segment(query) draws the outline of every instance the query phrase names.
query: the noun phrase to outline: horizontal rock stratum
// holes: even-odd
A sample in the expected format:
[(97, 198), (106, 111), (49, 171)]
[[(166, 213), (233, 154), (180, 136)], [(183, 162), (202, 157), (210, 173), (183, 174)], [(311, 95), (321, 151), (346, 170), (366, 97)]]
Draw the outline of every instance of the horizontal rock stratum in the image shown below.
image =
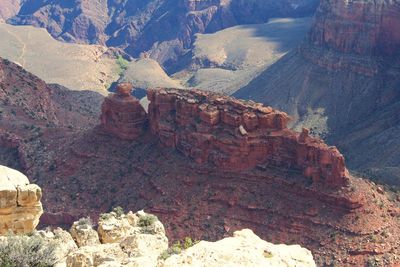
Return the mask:
[(10, 231), (14, 233), (29, 233), (33, 231), (38, 224), (40, 216), (43, 212), (41, 201), (42, 193), (40, 187), (34, 184), (30, 184), (28, 178), (18, 171), (0, 165), (0, 235), (6, 234)]
[[(252, 102), (246, 102), (232, 98), (198, 90), (162, 89), (148, 91), (148, 98), (150, 102), (148, 119), (138, 100), (129, 94), (132, 87), (122, 83), (117, 90), (117, 94), (113, 94), (105, 99), (103, 106), (101, 119), (103, 128), (107, 131), (123, 139), (135, 139), (142, 134), (153, 134), (163, 146), (175, 148), (199, 164), (210, 164), (222, 169), (231, 170), (244, 170), (259, 167), (271, 166), (300, 171), (304, 176), (311, 179), (313, 183), (334, 187), (346, 186), (349, 174), (345, 166), (344, 158), (336, 148), (328, 146), (319, 139), (309, 136), (307, 128), (300, 135), (286, 127), (290, 119), (286, 113)], [(150, 129), (146, 129), (149, 123)]]

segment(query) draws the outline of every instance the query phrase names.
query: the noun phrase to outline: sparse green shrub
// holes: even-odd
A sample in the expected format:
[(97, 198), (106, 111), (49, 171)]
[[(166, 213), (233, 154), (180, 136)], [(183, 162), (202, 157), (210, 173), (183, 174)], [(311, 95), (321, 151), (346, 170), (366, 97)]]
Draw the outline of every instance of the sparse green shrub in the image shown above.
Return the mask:
[(113, 212), (116, 214), (117, 218), (119, 218), (123, 215), (125, 214), (124, 209), (122, 207), (118, 206), (116, 207), (114, 207), (112, 211)]
[(180, 254), (182, 251), (183, 250), (182, 245), (180, 241), (178, 241), (174, 243), (170, 249), (171, 249), (171, 254)]
[(6, 242), (0, 242), (0, 267), (48, 267), (53, 266), (56, 260), (55, 251), (55, 245), (50, 243), (46, 244), (43, 239), (37, 236), (8, 236)]
[(118, 74), (121, 75), (122, 75), (122, 73), (126, 70), (127, 70), (129, 62), (120, 55), (117, 58), (116, 62), (119, 68), (119, 70)]
[(93, 227), (93, 223), (90, 217), (85, 217), (87, 218), (83, 218), (79, 219), (78, 223), (78, 227), (79, 226), (86, 228), (91, 228)]
[(165, 260), (171, 256), (170, 252), (168, 251), (170, 250), (166, 250), (164, 251), (160, 254), (159, 259), (164, 260)]
[(198, 242), (194, 241), (193, 241), (191, 237), (185, 237), (183, 244), (183, 248), (186, 249), (190, 248), (191, 247)]
[(100, 221), (105, 220), (106, 220), (110, 219), (112, 215), (109, 213), (102, 213), (101, 215), (100, 213), (99, 220), (102, 220)]
[(172, 246), (163, 252), (159, 257), (160, 259), (165, 260), (169, 257), (174, 254), (180, 254), (182, 251), (187, 249), (198, 243), (200, 241), (194, 240), (190, 237), (184, 237), (186, 238), (182, 242), (178, 240), (179, 241), (174, 242)]
[(153, 215), (149, 214), (148, 215), (142, 216), (139, 218), (138, 226), (141, 227), (148, 227), (154, 224), (154, 223), (157, 219), (157, 217)]

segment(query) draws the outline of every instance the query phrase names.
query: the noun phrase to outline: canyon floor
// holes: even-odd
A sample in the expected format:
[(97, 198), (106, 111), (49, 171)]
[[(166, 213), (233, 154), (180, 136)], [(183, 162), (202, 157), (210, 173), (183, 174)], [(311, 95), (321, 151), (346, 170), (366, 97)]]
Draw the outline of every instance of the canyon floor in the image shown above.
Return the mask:
[(130, 82), (140, 88), (173, 87), (197, 88), (226, 94), (230, 94), (249, 83), (255, 77), (300, 43), (303, 39), (311, 24), (313, 18), (281, 18), (271, 20), (267, 23), (235, 26), (210, 34), (197, 34), (192, 49), (188, 51), (181, 61), (177, 63), (171, 73), (166, 73), (157, 62), (151, 59), (137, 59), (131, 62), (119, 81)]
[(18, 64), (47, 82), (59, 84), (74, 90), (90, 90), (104, 94), (114, 81), (130, 81), (138, 88), (173, 87), (197, 88), (229, 94), (234, 92), (248, 83), (260, 73), (300, 43), (303, 39), (311, 24), (312, 18), (282, 18), (272, 19), (269, 23), (236, 26), (222, 30), (212, 34), (197, 34), (192, 50), (188, 50), (183, 59), (175, 65), (174, 73), (167, 73), (157, 61), (149, 58), (133, 59), (122, 68), (117, 64), (116, 55), (112, 49), (99, 45), (91, 45), (64, 43), (53, 39), (46, 30), (29, 26), (14, 26), (0, 22), (0, 56)]
[(27, 70), (38, 76), (48, 83), (56, 83), (75, 90), (92, 90), (103, 94), (107, 94), (107, 90), (111, 83), (119, 78), (119, 67), (112, 51), (107, 47), (96, 45), (68, 44), (53, 39), (45, 29), (36, 28), (32, 26), (14, 26), (3, 23), (0, 23), (0, 56), (10, 60), (20, 65)]

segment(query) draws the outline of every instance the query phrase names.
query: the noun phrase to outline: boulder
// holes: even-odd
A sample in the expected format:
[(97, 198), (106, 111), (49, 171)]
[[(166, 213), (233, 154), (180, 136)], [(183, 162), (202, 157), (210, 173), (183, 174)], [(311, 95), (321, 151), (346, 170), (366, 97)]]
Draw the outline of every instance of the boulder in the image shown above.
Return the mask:
[(83, 218), (78, 221), (73, 223), (73, 224), (70, 230), (71, 235), (76, 242), (79, 247), (91, 245), (96, 245), (100, 244), (98, 233), (92, 228), (93, 225), (90, 219), (91, 218)]
[(39, 219), (43, 211), (41, 201), (42, 193), (40, 187), (34, 184), (30, 184), (28, 178), (24, 175), (17, 171), (4, 166), (0, 166), (0, 235), (5, 235), (10, 231), (17, 234), (31, 233), (39, 223)]

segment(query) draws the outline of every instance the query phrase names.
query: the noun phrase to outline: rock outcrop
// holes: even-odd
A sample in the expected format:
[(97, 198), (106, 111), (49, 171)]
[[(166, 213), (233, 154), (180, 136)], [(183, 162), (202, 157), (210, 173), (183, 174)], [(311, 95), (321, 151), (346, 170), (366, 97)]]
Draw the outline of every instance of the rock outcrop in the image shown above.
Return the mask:
[[(218, 267), (229, 266), (293, 266), (312, 267), (316, 266), (310, 251), (297, 245), (275, 245), (262, 240), (250, 230), (246, 229), (233, 233), (233, 237), (228, 237), (216, 242), (199, 241), (201, 242), (186, 241), (186, 243), (175, 243), (169, 248), (164, 228), (160, 221), (153, 215), (140, 211), (136, 213), (121, 214), (114, 212), (103, 214), (99, 221), (98, 235), (103, 239), (101, 245), (98, 238), (94, 244), (92, 237), (81, 231), (71, 233), (75, 240), (80, 240), (77, 247), (69, 233), (58, 228), (52, 231), (38, 231), (33, 235), (42, 237), (46, 244), (55, 247), (56, 267), (65, 266), (69, 267), (124, 266), (167, 267), (213, 266)], [(73, 224), (82, 226), (89, 221), (85, 218)], [(114, 231), (105, 234), (103, 230), (113, 224)], [(85, 228), (95, 232), (89, 222)], [(108, 240), (111, 235), (116, 238)]]
[(316, 266), (314, 262), (313, 257), (310, 251), (297, 245), (275, 245), (262, 240), (249, 229), (234, 232), (233, 237), (229, 237), (216, 242), (212, 242), (202, 241), (190, 248), (177, 255), (173, 255), (164, 262), (163, 267), (186, 266), (188, 267), (193, 266), (240, 266), (244, 267), (259, 266), (269, 266), (273, 267), (284, 266), (293, 266), (312, 267)]
[(372, 1), (366, 0), (358, 1), (339, 0), (335, 1), (322, 1), (316, 13), (315, 22), (309, 35), (310, 44), (320, 47), (331, 49), (345, 53), (354, 53), (360, 55), (393, 55), (397, 53), (400, 45), (400, 18), (399, 16), (400, 8), (398, 0), (386, 0)]
[(294, 119), (294, 128), (309, 127), (316, 133), (326, 138), (328, 142), (337, 145), (344, 154), (350, 167), (382, 181), (399, 185), (400, 161), (398, 150), (391, 149), (400, 145), (399, 140), (393, 136), (399, 136), (398, 119), (400, 97), (398, 86), (400, 79), (400, 59), (399, 55), (400, 41), (400, 10), (399, 1), (387, 0), (371, 1), (367, 0), (357, 1), (339, 0), (335, 1), (323, 0), (318, 8), (313, 26), (305, 42), (297, 49), (287, 54), (261, 74), (246, 86), (234, 94), (237, 98), (253, 99), (278, 108), (290, 114)]
[(42, 205), (40, 201), (42, 196), (41, 188), (34, 184), (30, 184), (28, 178), (18, 171), (8, 168), (4, 166), (0, 166), (0, 235), (4, 235), (9, 232), (18, 233), (29, 233), (33, 231), (38, 224), (40, 216), (43, 212)]
[(171, 89), (173, 90), (148, 90), (149, 108), (149, 116), (152, 133), (157, 136), (162, 144), (169, 147), (173, 147), (200, 164), (210, 164), (226, 170), (240, 170), (266, 166), (280, 167), (300, 170), (304, 176), (311, 178), (313, 182), (335, 187), (345, 186), (348, 180), (348, 175), (344, 162), (344, 158), (336, 148), (328, 146), (318, 139), (310, 137), (306, 129), (300, 135), (287, 128), (289, 117), (284, 113), (253, 102), (245, 102), (231, 98), (196, 90), (188, 91)]
[(125, 83), (118, 86), (117, 93), (105, 99), (102, 109), (101, 123), (104, 130), (120, 138), (133, 140), (139, 137), (146, 129), (147, 123), (150, 123), (151, 133), (159, 139), (162, 145), (175, 148), (199, 164), (208, 164), (227, 170), (244, 170), (257, 167), (262, 168), (267, 166), (280, 167), (298, 170), (306, 177), (311, 178), (313, 183), (336, 187), (346, 186), (348, 182), (348, 173), (345, 166), (344, 158), (335, 147), (329, 147), (320, 140), (309, 136), (308, 130), (304, 129), (300, 135), (286, 127), (290, 119), (287, 114), (253, 102), (244, 102), (236, 99), (197, 90), (163, 89), (148, 91), (149, 107), (149, 118), (137, 99), (130, 95), (132, 85)]
[(140, 136), (144, 131), (147, 125), (147, 115), (144, 109), (141, 105), (138, 99), (137, 99), (131, 95), (132, 89), (132, 85), (127, 83), (117, 85), (117, 93), (105, 98), (102, 108), (101, 122), (103, 129), (114, 134), (123, 139), (134, 139)]
[[(78, 235), (78, 240), (82, 240), (81, 245), (78, 244), (79, 249), (71, 253), (67, 258), (66, 262), (68, 267), (99, 266), (135, 266), (157, 266), (159, 256), (168, 249), (168, 240), (163, 226), (154, 215), (143, 213), (145, 212), (141, 211), (136, 213), (129, 212), (128, 214), (114, 212), (102, 214), (99, 221), (98, 232), (101, 244), (97, 238), (97, 244), (92, 242), (92, 238), (86, 235)], [(91, 224), (85, 226), (93, 231)]]

